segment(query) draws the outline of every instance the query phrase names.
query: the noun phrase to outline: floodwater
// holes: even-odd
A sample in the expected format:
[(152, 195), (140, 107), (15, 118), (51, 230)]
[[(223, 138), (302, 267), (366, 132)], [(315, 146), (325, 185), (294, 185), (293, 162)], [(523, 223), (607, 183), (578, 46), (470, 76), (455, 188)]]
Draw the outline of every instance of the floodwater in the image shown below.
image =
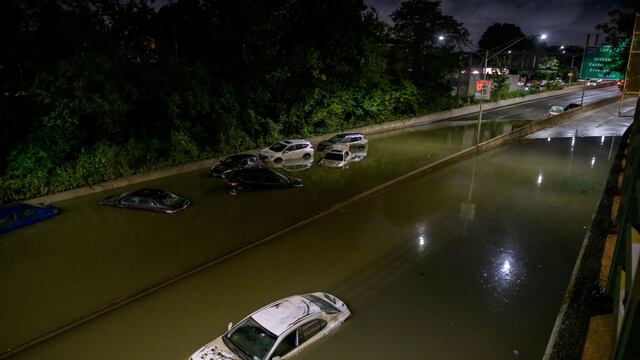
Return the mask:
[[(0, 302), (0, 349), (12, 348), (120, 300), (226, 254), (329, 208), (335, 204), (423, 165), (430, 163), (471, 145), (475, 140), (474, 124), (457, 123), (453, 128), (441, 123), (428, 127), (419, 127), (397, 132), (371, 136), (367, 152), (359, 151), (359, 156), (367, 155), (342, 170), (324, 168), (313, 163), (309, 169), (286, 173), (305, 180), (304, 188), (274, 191), (243, 192), (236, 196), (229, 195), (223, 182), (210, 177), (205, 170), (170, 177), (126, 188), (56, 203), (63, 213), (54, 219), (2, 235), (0, 239), (0, 281), (3, 285)], [(193, 205), (185, 211), (172, 215), (159, 214), (100, 206), (96, 205), (103, 197), (141, 187), (163, 188), (191, 199)], [(527, 123), (523, 121), (500, 121), (483, 127), (484, 137), (495, 136)]]
[[(183, 359), (224, 330), (228, 321), (235, 321), (270, 301), (296, 293), (326, 290), (348, 302), (355, 316), (337, 332), (304, 352), (299, 359), (411, 358), (415, 359), (540, 358), (543, 351), (583, 237), (610, 166), (616, 136), (526, 140), (436, 172), (330, 214), (212, 266), (192, 276), (14, 356), (19, 359), (71, 359), (91, 357), (98, 359)], [(305, 180), (303, 189), (245, 192), (231, 197), (221, 181), (209, 178), (204, 170), (138, 185), (164, 188), (190, 198), (194, 206), (173, 216), (97, 206), (97, 202), (115, 191), (57, 203), (64, 211), (59, 217), (0, 237), (0, 309), (0, 349), (10, 348), (251, 243), (388, 180), (472, 145), (475, 139), (474, 124), (457, 123), (453, 128), (443, 124), (371, 137), (365, 158), (340, 171), (312, 165), (309, 169), (287, 173)], [(483, 126), (483, 138), (498, 135), (524, 124), (520, 121), (502, 121)]]
[(326, 290), (346, 301), (354, 315), (344, 326), (298, 355), (299, 360), (334, 359), (541, 359), (569, 277), (612, 160), (609, 150), (615, 137), (591, 138), (529, 140), (453, 165), (326, 216), (226, 260), (158, 292), (15, 356), (16, 359), (149, 359), (185, 359), (205, 343), (224, 332), (227, 322), (236, 320), (267, 303), (292, 294)]

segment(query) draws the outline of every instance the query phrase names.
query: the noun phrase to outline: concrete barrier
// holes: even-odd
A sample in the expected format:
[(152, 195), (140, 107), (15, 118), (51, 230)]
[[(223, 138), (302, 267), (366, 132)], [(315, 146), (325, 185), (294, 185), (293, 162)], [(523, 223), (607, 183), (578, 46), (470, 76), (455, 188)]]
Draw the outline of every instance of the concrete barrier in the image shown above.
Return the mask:
[[(218, 162), (222, 158), (215, 158), (167, 168), (146, 173), (129, 176), (97, 184), (74, 189), (27, 200), (24, 202), (32, 204), (44, 203), (48, 204), (105, 191), (171, 176), (207, 168)], [(352, 129), (346, 131), (361, 132), (367, 134), (380, 133), (404, 128), (424, 125), (458, 116), (467, 115), (479, 111), (479, 105), (468, 106), (406, 119)], [(570, 86), (564, 89), (529, 95), (522, 97), (483, 104), (484, 111), (536, 100), (538, 99), (576, 92), (576, 86)], [(333, 133), (311, 137), (308, 139), (315, 144), (338, 133)], [(244, 153), (257, 153), (260, 149), (253, 149)]]

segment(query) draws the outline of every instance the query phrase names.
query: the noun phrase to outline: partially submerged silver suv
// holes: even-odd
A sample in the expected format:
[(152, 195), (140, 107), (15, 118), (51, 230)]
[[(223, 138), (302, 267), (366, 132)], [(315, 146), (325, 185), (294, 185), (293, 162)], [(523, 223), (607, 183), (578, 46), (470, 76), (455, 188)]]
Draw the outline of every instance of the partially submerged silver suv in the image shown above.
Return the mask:
[(327, 140), (323, 141), (318, 144), (318, 151), (325, 152), (331, 150), (334, 146), (339, 145), (347, 145), (350, 147), (358, 147), (363, 148), (368, 144), (368, 140), (364, 134), (360, 133), (342, 133), (334, 136)]

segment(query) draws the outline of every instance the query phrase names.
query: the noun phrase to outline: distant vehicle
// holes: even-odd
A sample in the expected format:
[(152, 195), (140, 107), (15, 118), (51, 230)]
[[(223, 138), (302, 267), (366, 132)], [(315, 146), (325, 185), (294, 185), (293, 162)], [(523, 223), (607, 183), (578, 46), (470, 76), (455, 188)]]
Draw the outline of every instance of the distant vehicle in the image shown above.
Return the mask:
[(571, 104), (566, 105), (563, 110), (566, 111), (576, 108), (578, 108), (582, 106), (579, 104), (573, 103), (569, 103)]
[(234, 155), (228, 157), (222, 161), (218, 165), (210, 167), (210, 172), (211, 176), (216, 177), (224, 177), (231, 172), (242, 169), (258, 167), (262, 166), (262, 162), (259, 160), (258, 156), (250, 154), (240, 154)]
[(619, 89), (622, 90), (624, 89), (625, 80), (618, 80), (616, 83)]
[(553, 116), (561, 114), (564, 110), (562, 106), (552, 106), (548, 113), (551, 116)]
[(347, 145), (351, 147), (364, 147), (368, 144), (368, 140), (364, 134), (358, 133), (342, 133), (334, 136), (327, 140), (323, 141), (318, 144), (318, 151), (324, 152), (329, 150), (338, 144)]
[(14, 203), (1, 206), (0, 209), (0, 233), (4, 233), (42, 221), (53, 217), (60, 213), (58, 209), (50, 205), (35, 206), (23, 203)]
[(191, 355), (190, 360), (280, 360), (288, 359), (297, 354), (310, 344), (327, 335), (340, 326), (350, 317), (351, 313), (346, 304), (334, 296), (323, 292), (310, 293), (312, 294), (296, 295), (279, 300), (268, 305), (251, 314), (234, 326), (230, 323), (226, 333), (210, 342)]
[(306, 159), (302, 158), (300, 159), (294, 159), (284, 160), (278, 163), (272, 163), (271, 166), (275, 168), (281, 168), (286, 171), (291, 172), (301, 171), (310, 168), (314, 162), (312, 158)]
[(339, 168), (344, 168), (348, 164), (352, 157), (352, 153), (346, 149), (342, 149), (334, 148), (325, 153), (323, 157), (319, 162), (319, 164), (326, 167)]
[(260, 160), (270, 162), (278, 163), (284, 160), (295, 159), (299, 158), (310, 159), (313, 157), (314, 151), (312, 144), (308, 140), (300, 139), (296, 139), (292, 140), (285, 140), (275, 144), (268, 148), (261, 150), (259, 156)]
[(256, 168), (252, 169), (245, 169), (236, 171), (227, 176), (227, 183), (231, 194), (236, 194), (238, 190), (257, 189), (290, 188), (295, 188), (302, 187), (305, 183), (300, 179), (286, 176), (268, 168)]
[(190, 205), (190, 201), (182, 197), (166, 191), (159, 189), (144, 188), (133, 192), (128, 192), (107, 198), (100, 202), (101, 205), (144, 210), (166, 213), (174, 213), (184, 209)]
[(601, 80), (589, 80), (588, 82), (587, 80), (586, 86), (594, 86), (598, 85)]

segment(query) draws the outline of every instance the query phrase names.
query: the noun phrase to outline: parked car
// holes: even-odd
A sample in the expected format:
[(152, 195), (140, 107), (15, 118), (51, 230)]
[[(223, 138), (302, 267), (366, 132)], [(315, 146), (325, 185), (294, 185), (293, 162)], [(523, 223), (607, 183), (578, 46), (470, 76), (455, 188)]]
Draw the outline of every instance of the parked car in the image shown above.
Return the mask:
[(210, 167), (210, 172), (211, 176), (216, 177), (220, 177), (224, 178), (228, 174), (233, 171), (242, 169), (258, 167), (262, 166), (262, 163), (258, 156), (251, 154), (236, 154), (228, 157), (222, 161), (218, 165)]
[(549, 111), (548, 114), (551, 116), (553, 116), (561, 114), (564, 110), (562, 106), (552, 106)]
[(342, 149), (334, 148), (325, 153), (323, 157), (319, 162), (320, 165), (328, 167), (337, 168), (344, 168), (350, 161), (352, 157), (352, 153), (348, 150), (343, 148)]
[(184, 209), (190, 205), (190, 201), (178, 195), (160, 189), (144, 188), (131, 192), (127, 192), (107, 198), (100, 202), (101, 205), (144, 210), (166, 213), (174, 213)]
[(260, 160), (270, 162), (278, 163), (284, 160), (301, 158), (310, 159), (313, 157), (314, 151), (312, 144), (308, 140), (300, 139), (295, 139), (293, 140), (285, 140), (275, 144), (268, 148), (261, 150), (259, 156)]
[(318, 146), (318, 150), (324, 152), (329, 150), (338, 144), (345, 144), (351, 147), (363, 147), (368, 144), (368, 140), (364, 134), (358, 133), (341, 133), (319, 143)]
[(272, 303), (262, 308), (248, 316), (235, 325), (229, 324), (229, 328), (226, 333), (210, 342), (191, 355), (190, 360), (281, 360), (288, 359), (301, 351), (312, 343), (327, 335), (336, 329), (350, 317), (351, 313), (346, 304), (334, 296), (323, 292), (310, 293), (312, 294), (297, 295), (282, 299)]
[(288, 188), (295, 188), (302, 187), (304, 184), (302, 180), (284, 175), (268, 168), (256, 168), (252, 169), (245, 169), (236, 171), (227, 176), (227, 183), (231, 194), (236, 194), (238, 190), (257, 189)]
[(59, 213), (58, 209), (50, 205), (44, 205), (36, 206), (23, 203), (14, 203), (1, 206), (0, 209), (0, 233), (4, 233), (54, 217)]
[(564, 111), (567, 111), (572, 109), (581, 107), (581, 105), (576, 103), (570, 103), (564, 107)]
[(271, 163), (271, 166), (275, 168), (281, 168), (288, 172), (294, 172), (304, 170), (310, 168), (314, 162), (312, 158), (306, 159), (302, 158), (300, 159), (294, 159), (284, 160), (278, 163)]

